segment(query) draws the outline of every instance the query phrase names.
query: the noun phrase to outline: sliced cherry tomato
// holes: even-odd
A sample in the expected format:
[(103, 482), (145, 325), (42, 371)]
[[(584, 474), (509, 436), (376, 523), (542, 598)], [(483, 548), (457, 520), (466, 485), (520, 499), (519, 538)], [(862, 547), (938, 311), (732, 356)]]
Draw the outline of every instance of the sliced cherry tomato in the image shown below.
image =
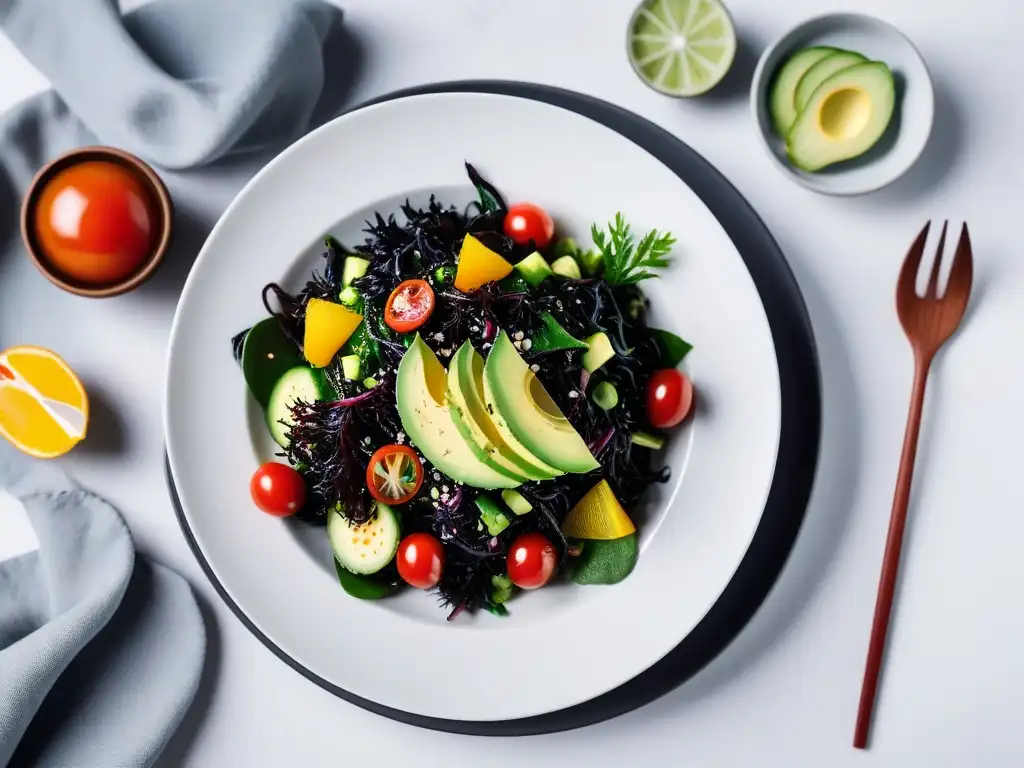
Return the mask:
[(509, 579), (517, 586), (523, 589), (535, 589), (543, 586), (551, 579), (557, 564), (557, 553), (551, 542), (540, 533), (528, 533), (520, 536), (513, 541), (507, 557), (507, 570)]
[(690, 412), (693, 400), (693, 389), (691, 381), (682, 373), (675, 369), (662, 369), (653, 374), (647, 386), (647, 412), (650, 423), (656, 428), (668, 428), (678, 425)]
[(411, 586), (422, 589), (430, 589), (439, 582), (445, 565), (445, 555), (442, 543), (434, 536), (428, 533), (415, 533), (408, 536), (400, 543), (397, 555), (397, 566), (400, 577)]
[(415, 451), (407, 445), (391, 444), (378, 449), (373, 455), (367, 467), (366, 480), (369, 491), (376, 500), (389, 505), (402, 504), (412, 499), (420, 489), (423, 479), (423, 467)]
[(302, 475), (292, 467), (278, 462), (268, 462), (260, 467), (254, 474), (250, 482), (250, 493), (255, 504), (265, 513), (279, 517), (288, 517), (299, 511), (306, 502), (306, 486)]
[(9, 369), (2, 365), (0, 365), (0, 379), (14, 379), (14, 375)]
[(528, 245), (532, 240), (538, 249), (546, 248), (550, 243), (554, 235), (554, 224), (552, 218), (540, 207), (530, 203), (520, 203), (510, 207), (504, 221), (504, 233), (519, 245)]
[(390, 295), (385, 308), (385, 323), (396, 332), (404, 333), (412, 331), (424, 324), (429, 318), (435, 306), (435, 294), (429, 283), (421, 279), (412, 279), (401, 282)]

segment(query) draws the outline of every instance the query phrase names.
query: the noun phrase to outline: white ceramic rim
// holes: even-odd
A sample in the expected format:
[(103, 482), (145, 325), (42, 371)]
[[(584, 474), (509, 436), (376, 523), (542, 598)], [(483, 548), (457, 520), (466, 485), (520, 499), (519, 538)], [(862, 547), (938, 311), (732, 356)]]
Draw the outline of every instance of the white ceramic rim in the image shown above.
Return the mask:
[[(677, 646), (714, 604), (737, 568), (759, 523), (775, 469), (781, 425), (781, 392), (771, 331), (753, 281), (730, 239), (698, 197), (656, 158), (602, 125), (564, 109), (522, 98), (487, 94), (447, 93), (412, 96), (374, 105), (336, 119), (296, 143), (263, 169), (236, 198), (211, 233), (186, 282), (171, 331), (165, 403), (168, 460), (185, 519), (214, 576), (237, 607), (280, 651), (323, 681), (375, 703), (412, 714), (463, 721), (491, 721), (540, 715), (587, 701), (633, 678)], [(252, 511), (247, 480), (261, 457), (248, 432), (245, 384), (229, 352), (229, 338), (261, 315), (260, 288), (296, 270), (296, 259), (341, 221), (406, 191), (469, 187), (461, 162), (468, 158), (512, 200), (529, 198), (550, 209), (568, 233), (582, 235), (590, 221), (607, 219), (621, 206), (638, 231), (657, 226), (678, 232), (680, 255), (667, 276), (648, 285), (660, 322), (697, 343), (689, 361), (705, 407), (668, 456), (677, 478), (655, 502), (666, 514), (642, 530), (641, 560), (627, 581), (613, 588), (547, 588), (515, 602), (509, 620), (483, 616), (450, 625), (423, 594), (407, 594), (389, 606), (350, 599), (281, 522)], [(510, 669), (492, 668), (499, 659), (518, 659)], [(386, 661), (384, 666), (358, 662), (364, 658)]]

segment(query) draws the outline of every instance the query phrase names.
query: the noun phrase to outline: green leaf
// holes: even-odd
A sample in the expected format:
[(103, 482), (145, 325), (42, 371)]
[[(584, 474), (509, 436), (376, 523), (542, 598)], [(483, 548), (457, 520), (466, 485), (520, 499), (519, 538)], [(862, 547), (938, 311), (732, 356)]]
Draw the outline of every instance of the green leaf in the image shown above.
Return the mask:
[(649, 330), (656, 342), (661, 353), (662, 365), (667, 368), (675, 368), (686, 356), (693, 349), (692, 345), (673, 333), (659, 329), (651, 328)]
[(393, 591), (391, 586), (371, 579), (365, 576), (354, 574), (343, 567), (335, 560), (336, 572), (340, 583), (346, 593), (359, 599), (370, 600), (378, 599), (388, 596)]
[(582, 349), (588, 349), (588, 344), (574, 337), (565, 330), (549, 312), (543, 312), (541, 318), (545, 327), (531, 338), (530, 352), (545, 352), (555, 350)]
[(668, 232), (663, 233), (656, 229), (650, 231), (637, 243), (630, 227), (620, 212), (608, 226), (608, 236), (595, 224), (591, 228), (592, 239), (600, 252), (605, 270), (604, 276), (606, 281), (613, 284), (632, 284), (656, 276), (650, 269), (667, 267), (669, 263), (667, 257), (676, 239)]
[(582, 585), (608, 585), (620, 582), (630, 574), (636, 564), (638, 556), (638, 546), (637, 537), (635, 533), (613, 540), (587, 540), (583, 542), (583, 551), (573, 569), (572, 582)]

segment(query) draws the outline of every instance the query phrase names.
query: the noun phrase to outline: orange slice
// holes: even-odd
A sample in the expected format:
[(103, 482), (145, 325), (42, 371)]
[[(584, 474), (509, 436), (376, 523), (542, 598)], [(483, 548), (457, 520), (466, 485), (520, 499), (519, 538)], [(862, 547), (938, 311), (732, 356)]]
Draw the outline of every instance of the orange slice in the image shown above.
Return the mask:
[(593, 540), (615, 540), (636, 532), (635, 526), (615, 496), (607, 481), (602, 478), (570, 511), (562, 524), (562, 532), (569, 538)]
[(0, 353), (0, 434), (25, 453), (40, 458), (53, 458), (67, 453), (85, 437), (88, 421), (88, 399), (84, 388), (78, 378), (62, 358), (52, 351), (32, 346), (20, 346)]

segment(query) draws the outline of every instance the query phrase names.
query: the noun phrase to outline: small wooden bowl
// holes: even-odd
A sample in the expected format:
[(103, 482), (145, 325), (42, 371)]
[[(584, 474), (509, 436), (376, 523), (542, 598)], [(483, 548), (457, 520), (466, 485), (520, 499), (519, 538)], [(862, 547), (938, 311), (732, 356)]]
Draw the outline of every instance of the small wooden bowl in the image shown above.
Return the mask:
[[(36, 266), (52, 283), (73, 294), (91, 298), (106, 298), (124, 294), (136, 288), (150, 278), (160, 265), (170, 244), (173, 226), (173, 204), (168, 190), (156, 172), (142, 160), (122, 150), (105, 146), (91, 146), (73, 150), (52, 160), (36, 174), (23, 201), (21, 216), (21, 229), (22, 237), (29, 254)], [(58, 270), (49, 260), (36, 235), (34, 223), (34, 212), (43, 189), (57, 173), (76, 164), (89, 161), (104, 161), (118, 164), (126, 168), (140, 181), (151, 197), (156, 218), (156, 241), (152, 250), (137, 270), (124, 279), (109, 284), (99, 285), (82, 283)]]

